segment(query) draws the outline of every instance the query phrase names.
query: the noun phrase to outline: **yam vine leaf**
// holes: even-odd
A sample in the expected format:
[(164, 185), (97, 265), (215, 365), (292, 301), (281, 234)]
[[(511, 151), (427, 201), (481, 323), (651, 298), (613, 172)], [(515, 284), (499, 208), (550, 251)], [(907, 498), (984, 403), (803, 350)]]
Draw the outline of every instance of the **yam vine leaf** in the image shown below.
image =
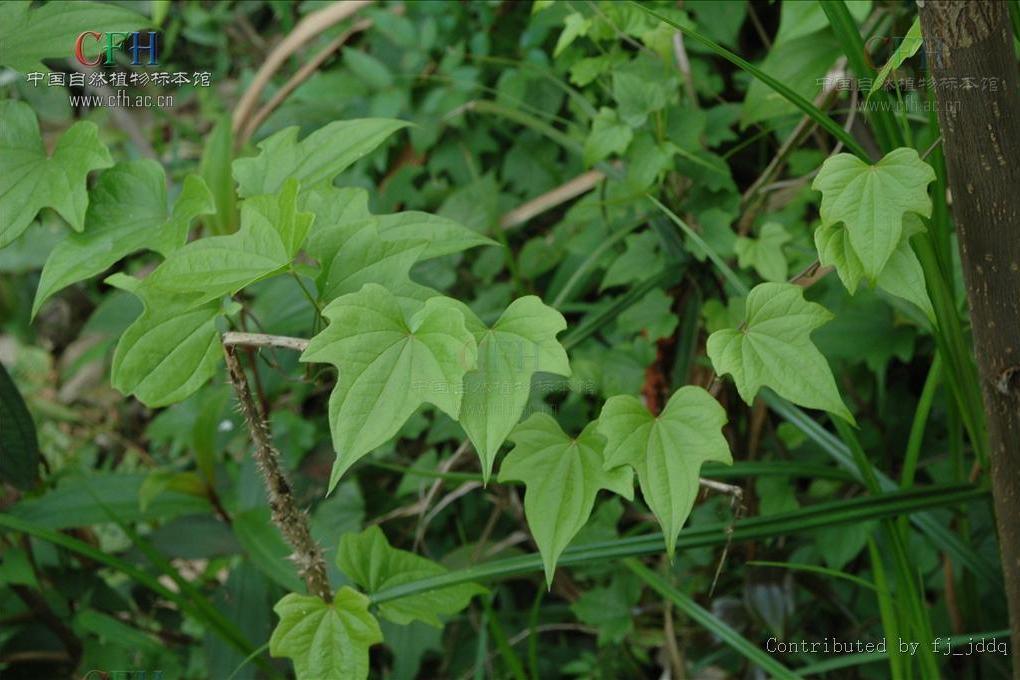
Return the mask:
[[(876, 287), (914, 303), (930, 318), (934, 319), (934, 309), (928, 296), (922, 267), (910, 244), (910, 237), (924, 231), (924, 225), (916, 215), (909, 213), (904, 216), (902, 238), (875, 282)], [(820, 264), (834, 267), (845, 287), (852, 295), (865, 276), (864, 267), (850, 243), (846, 227), (838, 223), (818, 227), (814, 237)]]
[(431, 403), (453, 418), (459, 414), (464, 374), (476, 365), (476, 341), (465, 325), (463, 316), (455, 302), (445, 297), (433, 297), (408, 319), (393, 293), (378, 284), (367, 284), (357, 292), (339, 297), (322, 310), (330, 325), (313, 338), (300, 359), (305, 362), (330, 363), (338, 368), (339, 376), (329, 401), (329, 418), (334, 447), (337, 454), (329, 485), (330, 492), (348, 468), (360, 458), (395, 435), (399, 428), (423, 402)]
[(296, 179), (305, 189), (329, 181), (374, 149), (393, 133), (409, 124), (404, 121), (388, 119), (352, 119), (333, 122), (315, 131), (298, 141), (299, 128), (295, 126), (279, 131), (258, 144), (259, 153), (255, 156), (235, 160), (232, 166), (240, 197), (275, 193), (290, 179)]
[(626, 150), (632, 139), (633, 135), (631, 128), (621, 121), (617, 112), (611, 108), (602, 107), (594, 119), (592, 129), (584, 145), (583, 156), (586, 165), (592, 165), (613, 154), (621, 154)]
[(701, 465), (708, 460), (731, 464), (732, 456), (721, 430), (727, 421), (725, 410), (706, 390), (695, 386), (685, 386), (676, 391), (658, 416), (654, 416), (634, 396), (624, 395), (610, 397), (603, 406), (598, 422), (598, 430), (606, 439), (604, 467), (611, 468), (625, 464), (635, 468), (643, 497), (662, 527), (668, 554), (672, 559), (677, 537), (692, 508), (698, 492)]
[(539, 371), (565, 376), (570, 376), (569, 359), (555, 336), (566, 329), (566, 322), (559, 312), (547, 306), (537, 296), (526, 296), (513, 301), (490, 329), (466, 307), (461, 308), (468, 326), (478, 345), (477, 366), (464, 377), (464, 395), (459, 419), (480, 457), (484, 481), (488, 481), (498, 451), (524, 412), (530, 393), (532, 375)]
[(316, 281), (321, 299), (328, 300), (360, 290), (364, 284), (373, 283), (384, 285), (399, 297), (421, 298), (429, 295), (420, 291), (422, 287), (412, 282), (409, 275), (411, 267), (421, 256), (429, 242), (421, 239), (384, 240), (373, 220), (365, 220), (346, 225), (334, 232), (337, 243), (334, 258), (321, 262), (321, 271)]
[(927, 192), (927, 185), (935, 179), (934, 170), (920, 158), (914, 149), (898, 148), (889, 153), (876, 164), (870, 165), (851, 154), (839, 154), (826, 160), (811, 186), (822, 193), (820, 213), (823, 228), (841, 222), (846, 228), (850, 245), (860, 261), (864, 275), (870, 282), (875, 282), (902, 240), (904, 215), (911, 213), (925, 217), (931, 217), (932, 204)]
[(85, 220), (86, 230), (81, 233), (71, 233), (52, 250), (43, 268), (32, 309), (33, 317), (47, 299), (63, 288), (101, 273), (129, 254), (146, 249), (152, 250), (165, 256), (184, 245), (194, 217), (213, 213), (215, 209), (210, 191), (198, 175), (188, 175), (170, 214), (168, 210), (165, 177), (162, 167), (154, 161), (145, 159), (121, 163), (103, 173), (90, 193), (90, 202)]
[(105, 3), (57, 0), (35, 7), (27, 2), (0, 3), (0, 65), (7, 66), (23, 73), (50, 71), (41, 61), (47, 58), (67, 57), (76, 38), (85, 27), (94, 32), (133, 32), (150, 24), (148, 18), (127, 8)]
[(298, 183), (294, 180), (286, 181), (277, 195), (262, 195), (251, 197), (243, 203), (241, 211), (242, 228), (246, 221), (253, 224), (261, 224), (263, 228), (267, 226), (276, 230), (289, 258), (293, 258), (304, 244), (315, 216), (309, 212), (299, 212), (297, 206)]
[(840, 397), (832, 372), (824, 357), (810, 339), (811, 332), (831, 320), (834, 316), (821, 305), (804, 300), (802, 288), (793, 284), (781, 283), (763, 283), (753, 288), (746, 300), (745, 322), (740, 328), (719, 330), (711, 334), (707, 343), (707, 351), (717, 374), (732, 374), (741, 398), (750, 405), (761, 387), (767, 386), (783, 397), (802, 406), (825, 410), (853, 423), (854, 419)]
[(124, 394), (133, 394), (146, 405), (152, 407), (164, 406), (187, 398), (212, 377), (221, 357), (220, 335), (215, 323), (221, 315), (233, 313), (239, 307), (234, 302), (225, 311), (218, 300), (195, 306), (192, 297), (159, 292), (154, 296), (141, 280), (119, 273), (107, 278), (107, 283), (135, 294), (143, 302), (143, 312), (121, 335), (114, 353), (111, 370), (111, 384)]
[(275, 197), (261, 196), (247, 201), (242, 205), (240, 229), (234, 234), (201, 238), (175, 251), (147, 277), (143, 285), (148, 288), (176, 294), (193, 296), (193, 304), (197, 306), (237, 292), (246, 286), (286, 269), (308, 230), (312, 217), (311, 213), (297, 213), (295, 208), (298, 188), (296, 182), (291, 179)]
[(113, 161), (105, 145), (100, 141), (96, 125), (87, 121), (76, 122), (59, 138), (52, 156), (48, 156), (44, 147), (35, 113), (29, 105), (21, 101), (5, 100), (0, 102), (0, 214), (0, 247), (5, 246), (22, 234), (42, 208), (52, 208), (76, 231), (82, 232), (89, 200), (86, 179), (90, 171), (113, 166)]
[(525, 515), (542, 557), (547, 584), (551, 585), (558, 557), (589, 518), (599, 489), (608, 489), (630, 500), (633, 496), (633, 471), (628, 465), (605, 470), (604, 438), (596, 432), (597, 422), (589, 423), (578, 437), (572, 438), (565, 434), (555, 420), (547, 414), (537, 412), (515, 428), (509, 437), (515, 446), (503, 461), (498, 478), (500, 482), (518, 480), (526, 484)]
[(761, 277), (767, 281), (781, 281), (786, 279), (788, 267), (786, 257), (782, 250), (782, 246), (790, 240), (790, 236), (781, 224), (774, 222), (769, 222), (762, 226), (758, 239), (738, 237), (735, 242), (735, 251), (738, 257), (738, 263), (741, 268), (753, 267)]
[(409, 272), (415, 262), (464, 250), (475, 246), (496, 244), (492, 240), (450, 219), (414, 211), (387, 215), (372, 215), (368, 208), (368, 195), (363, 189), (319, 187), (308, 192), (305, 201), (305, 207), (316, 215), (315, 225), (308, 239), (307, 252), (322, 265), (317, 281), (320, 298), (327, 301), (344, 294), (354, 292), (367, 282), (387, 285), (396, 295), (421, 300), (436, 293), (410, 281)]
[(382, 642), (382, 634), (377, 621), (368, 610), (369, 598), (346, 585), (336, 593), (332, 602), (328, 603), (315, 596), (292, 593), (285, 596), (273, 607), (280, 619), (270, 638), (269, 646), (270, 654), (275, 657), (288, 657), (293, 660), (297, 680), (321, 680), (327, 678), (342, 678), (356, 680), (369, 677), (369, 647)]
[[(410, 582), (447, 573), (446, 567), (413, 553), (392, 547), (379, 526), (371, 526), (360, 533), (342, 535), (337, 552), (337, 564), (343, 573), (370, 594)], [(474, 595), (488, 592), (485, 588), (473, 583), (463, 583), (385, 602), (379, 605), (380, 616), (404, 626), (416, 620), (440, 628), (444, 625), (439, 616), (449, 616), (464, 609)]]

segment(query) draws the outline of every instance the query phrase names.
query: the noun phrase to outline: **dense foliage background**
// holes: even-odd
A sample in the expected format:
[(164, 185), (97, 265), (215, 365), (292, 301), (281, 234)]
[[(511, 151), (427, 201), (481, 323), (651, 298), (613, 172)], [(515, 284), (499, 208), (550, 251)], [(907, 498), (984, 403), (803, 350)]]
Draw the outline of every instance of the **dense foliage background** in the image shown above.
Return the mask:
[[(256, 74), (327, 2), (6, 3), (0, 8), (1, 174), (17, 174), (25, 128), (19, 102), (32, 107), (47, 154), (77, 121), (92, 121), (112, 163), (89, 165), (75, 148), (52, 159), (91, 194), (82, 225), (58, 208), (74, 191), (45, 176), (42, 197), (26, 206), (3, 203), (0, 260), (0, 417), (0, 671), (4, 678), (92, 677), (128, 670), (165, 678), (287, 677), (295, 666), (268, 649), (282, 596), (307, 590), (271, 512), (251, 439), (217, 346), (208, 373), (173, 399), (110, 374), (116, 346), (143, 309), (123, 275), (144, 279), (170, 250), (142, 242), (125, 253), (118, 236), (50, 277), (41, 271), (67, 241), (126, 221), (161, 230), (192, 174), (205, 179), (216, 208), (175, 223), (192, 240), (234, 233), (243, 224), (230, 161), (259, 156), (258, 143), (294, 125), (299, 139), (340, 119), (393, 118), (413, 125), (386, 133), (333, 186), (365, 188), (371, 214), (427, 211), (472, 230), (476, 242), (404, 267), (411, 280), (462, 302), (485, 324), (493, 324), (514, 300), (532, 294), (567, 319), (558, 339), (569, 355), (570, 377), (535, 372), (525, 413), (548, 412), (571, 438), (598, 418), (607, 399), (630, 394), (656, 415), (685, 384), (706, 388), (724, 408), (732, 467), (711, 463), (671, 560), (643, 493), (630, 500), (603, 490), (547, 586), (520, 484), (488, 477), (458, 421), (431, 403), (417, 410), (392, 438), (355, 463), (327, 496), (334, 457), (328, 403), (337, 372), (279, 347), (239, 348), (298, 507), (306, 509), (334, 588), (355, 583), (368, 593), (436, 576), (434, 564), (415, 563), (380, 589), (360, 582), (338, 551), (368, 561), (369, 527), (380, 527), (390, 545), (428, 558), (471, 584), (459, 604), (425, 603), (432, 617), (379, 615), (382, 643), (369, 648), (372, 678), (1008, 677), (1008, 626), (981, 432), (959, 270), (932, 92), (927, 86), (913, 3), (883, 0), (839, 3), (700, 0), (638, 4), (566, 0), (554, 2), (404, 2), (368, 4), (340, 23), (320, 23), (263, 83)], [(825, 159), (858, 148), (873, 162), (902, 146), (931, 167), (929, 214), (904, 220), (905, 252), (920, 273), (909, 239), (919, 231), (946, 276), (939, 296), (920, 284), (835, 272), (816, 241), (822, 193), (811, 186)], [(837, 407), (733, 383), (705, 354), (709, 333), (744, 328), (748, 291), (763, 282), (789, 282), (827, 310), (785, 381), (813, 374), (815, 346), (835, 375)], [(317, 261), (305, 255), (288, 275), (253, 282), (225, 303), (216, 328), (310, 339), (326, 325), (316, 295)], [(202, 74), (209, 84), (66, 84), (77, 68), (73, 38), (84, 31), (140, 30), (159, 31), (160, 72)], [(95, 106), (78, 97), (112, 92), (172, 96), (172, 104)], [(861, 86), (849, 30), (863, 43), (872, 76), (889, 62), (885, 87)], [(776, 647), (800, 640), (887, 645), (886, 651)], [(154, 162), (165, 171), (166, 193), (141, 186), (138, 163)], [(753, 75), (755, 65), (812, 108), (804, 110)], [(5, 232), (25, 209), (32, 224), (16, 241)], [(109, 71), (144, 72), (122, 51)], [(41, 31), (30, 57), (15, 35)], [(943, 329), (948, 309), (957, 334)]]

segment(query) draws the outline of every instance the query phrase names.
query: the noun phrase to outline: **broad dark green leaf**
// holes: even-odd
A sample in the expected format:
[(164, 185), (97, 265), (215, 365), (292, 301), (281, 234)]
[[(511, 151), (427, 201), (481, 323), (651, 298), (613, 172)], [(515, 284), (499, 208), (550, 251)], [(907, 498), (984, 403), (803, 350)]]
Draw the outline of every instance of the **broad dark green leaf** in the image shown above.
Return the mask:
[(29, 489), (38, 478), (39, 455), (35, 424), (19, 391), (4, 366), (0, 363), (0, 479), (21, 489)]

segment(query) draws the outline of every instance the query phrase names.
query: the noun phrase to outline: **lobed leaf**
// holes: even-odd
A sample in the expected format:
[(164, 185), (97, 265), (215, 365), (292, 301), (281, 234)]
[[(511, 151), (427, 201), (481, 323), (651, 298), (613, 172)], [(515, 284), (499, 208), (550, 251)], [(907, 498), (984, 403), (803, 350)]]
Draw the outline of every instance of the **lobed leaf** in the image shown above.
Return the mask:
[(732, 374), (740, 396), (750, 405), (761, 387), (766, 386), (788, 400), (806, 407), (823, 409), (853, 423), (854, 419), (840, 397), (831, 370), (824, 357), (810, 340), (810, 333), (833, 318), (831, 313), (819, 304), (804, 300), (800, 286), (784, 283), (763, 283), (755, 287), (747, 297), (745, 323), (740, 329), (724, 329), (712, 333), (707, 342), (707, 351), (717, 374)]
[(36, 314), (44, 302), (58, 291), (76, 282), (88, 279), (104, 271), (129, 254), (146, 249), (166, 255), (184, 245), (191, 223), (196, 216), (212, 214), (215, 210), (210, 192), (202, 179), (195, 175), (187, 176), (172, 213), (168, 214), (164, 171), (159, 164), (150, 160), (137, 160), (118, 164), (103, 173), (90, 193), (90, 203), (86, 216), (84, 233), (71, 233), (51, 251), (43, 268), (33, 304), (32, 315)]
[(543, 413), (536, 413), (515, 428), (510, 437), (515, 446), (503, 461), (498, 478), (500, 482), (518, 480), (526, 484), (525, 515), (542, 557), (547, 584), (551, 586), (557, 560), (572, 539), (588, 520), (599, 489), (608, 489), (628, 499), (633, 497), (633, 475), (630, 467), (619, 466), (607, 471), (604, 455), (605, 439), (596, 432), (597, 423), (590, 423), (576, 439), (567, 436), (552, 417)]
[(547, 306), (536, 296), (526, 296), (513, 301), (491, 328), (486, 326), (466, 307), (461, 308), (468, 326), (478, 344), (477, 367), (464, 376), (464, 395), (459, 420), (479, 455), (484, 480), (488, 481), (498, 451), (524, 412), (531, 390), (531, 378), (538, 371), (565, 376), (570, 376), (569, 361), (566, 352), (555, 336), (566, 329), (566, 323), (559, 311)]
[[(921, 265), (910, 244), (910, 236), (924, 231), (923, 222), (915, 215), (909, 213), (904, 215), (903, 234), (899, 243), (874, 283), (877, 287), (917, 305), (929, 319), (934, 319), (934, 310), (928, 294)], [(822, 265), (834, 267), (847, 290), (853, 295), (865, 274), (864, 267), (849, 241), (848, 229), (840, 223), (817, 227), (815, 234), (815, 244), (819, 254), (819, 261)]]
[(466, 327), (463, 315), (455, 302), (443, 297), (430, 298), (419, 311), (408, 319), (395, 295), (380, 285), (368, 283), (357, 292), (339, 297), (322, 310), (330, 325), (313, 338), (300, 359), (305, 362), (330, 363), (339, 368), (339, 378), (329, 400), (329, 418), (337, 459), (334, 465), (329, 486), (330, 492), (345, 471), (360, 458), (392, 437), (422, 403), (429, 402), (455, 419), (459, 413), (464, 374), (476, 365), (476, 340)]
[(762, 278), (767, 281), (782, 281), (787, 278), (788, 268), (787, 260), (782, 248), (791, 238), (782, 225), (775, 222), (769, 222), (762, 226), (758, 239), (740, 236), (736, 240), (734, 246), (735, 252), (738, 257), (738, 263), (741, 268), (753, 267)]
[(382, 633), (376, 620), (368, 611), (369, 599), (364, 595), (345, 585), (336, 594), (330, 604), (317, 597), (292, 593), (285, 596), (273, 607), (280, 619), (269, 641), (269, 653), (275, 657), (288, 657), (292, 659), (297, 680), (324, 680), (331, 677), (357, 680), (369, 677), (369, 647), (382, 641)]
[(7, 66), (23, 73), (50, 71), (41, 61), (47, 58), (67, 57), (73, 48), (75, 40), (84, 28), (97, 32), (132, 32), (151, 24), (146, 17), (129, 9), (110, 4), (72, 0), (53, 0), (33, 8), (29, 2), (12, 2), (0, 4), (0, 65)]
[(5, 246), (22, 234), (42, 208), (52, 208), (76, 231), (82, 232), (89, 200), (86, 183), (87, 175), (93, 170), (113, 166), (113, 161), (105, 145), (99, 140), (98, 129), (93, 123), (86, 121), (75, 123), (60, 138), (51, 157), (46, 154), (35, 114), (29, 105), (21, 101), (5, 100), (0, 102), (0, 217), (0, 247)]
[(302, 243), (310, 225), (312, 214), (296, 212), (297, 183), (291, 179), (276, 196), (260, 196), (247, 201), (242, 205), (240, 229), (234, 234), (201, 238), (175, 251), (144, 280), (145, 289), (192, 297), (192, 306), (198, 306), (237, 292), (247, 286), (285, 269)]
[[(441, 565), (411, 552), (393, 548), (379, 526), (372, 526), (359, 533), (342, 535), (337, 552), (337, 564), (343, 573), (370, 594), (422, 579), (446, 574), (448, 570)], [(439, 628), (444, 625), (439, 616), (449, 616), (464, 609), (474, 595), (488, 592), (485, 588), (473, 583), (463, 583), (433, 590), (379, 604), (379, 614), (395, 623), (405, 625), (417, 620)]]
[(850, 154), (840, 154), (826, 159), (812, 184), (812, 188), (822, 193), (820, 213), (823, 228), (842, 222), (847, 231), (847, 242), (859, 259), (865, 277), (874, 283), (902, 240), (904, 215), (911, 213), (925, 217), (931, 217), (932, 204), (927, 192), (927, 185), (936, 179), (934, 170), (920, 158), (914, 149), (898, 148), (889, 153), (873, 166)]
[(624, 395), (611, 397), (604, 405), (598, 421), (598, 430), (606, 439), (604, 466), (607, 470), (623, 464), (635, 468), (644, 499), (660, 523), (669, 556), (673, 556), (677, 537), (692, 508), (698, 492), (701, 465), (708, 460), (731, 465), (732, 457), (721, 429), (727, 421), (725, 410), (705, 389), (694, 386), (687, 386), (676, 390), (659, 416), (654, 416), (634, 396)]
[(259, 153), (253, 157), (236, 159), (233, 164), (233, 174), (241, 197), (276, 193), (288, 179), (296, 179), (303, 187), (310, 188), (319, 183), (329, 182), (355, 162), (372, 151), (393, 133), (409, 124), (405, 121), (386, 119), (356, 119), (332, 122), (298, 141), (299, 128), (295, 126), (279, 131), (258, 144)]

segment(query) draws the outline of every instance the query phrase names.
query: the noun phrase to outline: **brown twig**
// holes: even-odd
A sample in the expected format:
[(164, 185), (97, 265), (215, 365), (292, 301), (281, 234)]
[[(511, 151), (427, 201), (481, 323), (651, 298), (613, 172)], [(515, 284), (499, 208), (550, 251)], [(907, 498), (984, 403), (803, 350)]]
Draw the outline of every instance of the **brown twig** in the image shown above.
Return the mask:
[(314, 73), (329, 57), (341, 47), (355, 34), (365, 30), (372, 25), (372, 21), (366, 19), (358, 22), (346, 30), (299, 68), (281, 88), (274, 93), (270, 100), (258, 109), (250, 118), (238, 134), (237, 146), (242, 147), (268, 117), (291, 93)]
[(589, 191), (598, 185), (606, 177), (601, 171), (591, 170), (570, 180), (556, 188), (522, 204), (501, 217), (500, 222), (500, 227), (505, 230), (512, 229), (525, 223), (532, 218), (563, 203)]
[(698, 109), (698, 101), (691, 70), (690, 63), (685, 47), (682, 31), (676, 31), (673, 36), (673, 47), (675, 59), (679, 70), (683, 78), (685, 91), (689, 98), (693, 107)]
[(234, 332), (225, 332), (222, 337), (223, 346), (266, 347), (274, 347), (303, 352), (309, 346), (309, 340), (302, 338), (256, 333)]
[(223, 345), (230, 380), (237, 394), (240, 407), (255, 445), (254, 457), (265, 483), (273, 521), (294, 550), (293, 558), (309, 592), (328, 602), (332, 600), (332, 595), (322, 550), (311, 534), (307, 515), (297, 507), (289, 484), (279, 462), (279, 455), (273, 446), (269, 427), (264, 413), (252, 395), (246, 375), (236, 354), (236, 344), (228, 344)]
[(261, 94), (274, 75), (290, 56), (311, 39), (352, 15), (360, 9), (370, 4), (372, 0), (342, 0), (308, 15), (300, 21), (284, 40), (273, 49), (236, 105), (232, 119), (232, 128), (239, 141), (241, 131), (246, 128), (249, 118), (256, 107)]

